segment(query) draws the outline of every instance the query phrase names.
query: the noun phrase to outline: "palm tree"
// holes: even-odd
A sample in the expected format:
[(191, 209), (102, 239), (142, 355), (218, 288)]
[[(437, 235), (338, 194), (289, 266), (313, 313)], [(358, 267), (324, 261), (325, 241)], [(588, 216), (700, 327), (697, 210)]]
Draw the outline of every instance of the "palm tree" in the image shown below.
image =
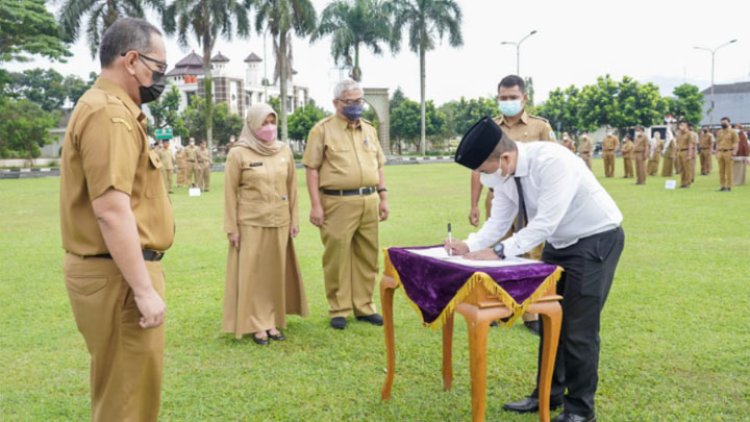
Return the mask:
[(388, 43), (393, 52), (398, 51), (399, 43), (393, 42), (391, 20), (388, 4), (381, 0), (336, 0), (325, 8), (322, 13), (319, 25), (312, 38), (314, 41), (328, 34), (332, 35), (331, 51), (334, 59), (337, 63), (342, 62), (352, 68), (350, 76), (357, 81), (361, 81), (362, 72), (359, 64), (361, 44), (368, 47), (377, 55), (382, 54), (381, 42)]
[(311, 34), (315, 29), (317, 21), (315, 10), (311, 0), (252, 0), (253, 5), (256, 10), (256, 18), (255, 25), (257, 32), (261, 34), (268, 30), (272, 38), (276, 63), (274, 75), (274, 81), (279, 81), (281, 105), (280, 109), (281, 131), (281, 139), (286, 142), (288, 138), (287, 111), (287, 83), (292, 77), (292, 30), (301, 37)]
[(87, 15), (86, 32), (92, 57), (96, 56), (103, 33), (118, 19), (122, 17), (131, 17), (144, 18), (144, 4), (161, 13), (164, 6), (163, 0), (65, 0), (62, 4), (58, 18), (63, 37), (74, 42), (78, 39), (81, 25)]
[(393, 0), (395, 9), (394, 31), (394, 38), (399, 41), (402, 28), (408, 28), (410, 49), (414, 52), (419, 54), (420, 60), (421, 126), (421, 151), (424, 155), (426, 148), (426, 110), (425, 89), (426, 69), (425, 62), (426, 52), (435, 49), (437, 39), (441, 40), (447, 31), (450, 45), (456, 47), (463, 45), (461, 29), (462, 13), (455, 0)]
[(183, 46), (188, 46), (188, 35), (194, 35), (203, 51), (204, 92), (206, 119), (206, 138), (209, 150), (212, 146), (213, 128), (213, 109), (211, 63), (212, 51), (219, 36), (223, 36), (227, 40), (231, 40), (236, 29), (238, 35), (245, 37), (249, 35), (250, 27), (248, 15), (249, 0), (242, 1), (232, 0), (176, 0), (165, 9), (162, 17), (164, 30), (168, 35), (177, 34), (179, 43)]

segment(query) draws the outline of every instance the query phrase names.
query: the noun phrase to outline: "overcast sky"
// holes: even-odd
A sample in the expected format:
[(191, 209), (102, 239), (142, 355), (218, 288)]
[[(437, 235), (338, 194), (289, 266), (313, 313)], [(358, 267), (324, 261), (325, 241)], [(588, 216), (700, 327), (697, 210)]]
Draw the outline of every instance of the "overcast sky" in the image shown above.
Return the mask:
[[(653, 81), (662, 87), (662, 94), (670, 94), (672, 87), (685, 81), (697, 84), (701, 89), (710, 85), (711, 53), (695, 50), (694, 46), (716, 47), (732, 39), (738, 42), (721, 49), (716, 55), (715, 82), (719, 84), (750, 79), (750, 3), (743, 1), (718, 0), (698, 3), (671, 0), (543, 1), (458, 0), (463, 12), (463, 47), (453, 48), (444, 42), (427, 55), (427, 97), (439, 104), (464, 96), (468, 98), (493, 95), (498, 81), (504, 76), (516, 71), (516, 52), (513, 46), (501, 45), (501, 41), (516, 41), (533, 30), (539, 31), (522, 43), (520, 70), (523, 77), (533, 77), (538, 101), (545, 99), (549, 90), (574, 84), (580, 86), (595, 82), (597, 76), (608, 73), (617, 79), (627, 74), (641, 81)], [(380, 57), (366, 50), (362, 51), (363, 85), (370, 87), (402, 88), (408, 97), (419, 100), (419, 59), (404, 42), (401, 52), (394, 56), (388, 50)], [(296, 38), (293, 47), (296, 84), (307, 86), (315, 101), (329, 109), (332, 88), (341, 73), (331, 59), (328, 38), (313, 44)], [(92, 60), (83, 34), (71, 50), (75, 55), (64, 64), (37, 60), (30, 63), (10, 65), (12, 70), (34, 67), (52, 67), (64, 74), (75, 73), (85, 78), (89, 71), (99, 71), (98, 61)], [(242, 61), (251, 51), (264, 57), (263, 38), (253, 30), (250, 39), (218, 40), (215, 50), (231, 58), (230, 69), (239, 77), (243, 77), (245, 65)], [(167, 53), (170, 66), (194, 49), (201, 50), (193, 38), (190, 47), (180, 47), (174, 38), (167, 38)], [(269, 38), (267, 47), (269, 78), (273, 72), (273, 60)], [(312, 0), (319, 14), (330, 1)]]

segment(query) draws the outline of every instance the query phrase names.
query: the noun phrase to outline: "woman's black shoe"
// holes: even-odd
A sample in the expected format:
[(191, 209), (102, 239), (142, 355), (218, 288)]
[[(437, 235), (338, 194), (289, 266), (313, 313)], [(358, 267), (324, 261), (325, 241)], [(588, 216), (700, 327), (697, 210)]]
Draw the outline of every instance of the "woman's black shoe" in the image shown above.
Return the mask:
[(269, 340), (266, 336), (266, 338), (260, 338), (253, 335), (252, 338), (255, 343), (259, 345), (267, 345), (269, 344)]
[(275, 335), (270, 332), (270, 329), (267, 333), (269, 338), (276, 341), (284, 341), (286, 338), (283, 333), (279, 331), (278, 334)]

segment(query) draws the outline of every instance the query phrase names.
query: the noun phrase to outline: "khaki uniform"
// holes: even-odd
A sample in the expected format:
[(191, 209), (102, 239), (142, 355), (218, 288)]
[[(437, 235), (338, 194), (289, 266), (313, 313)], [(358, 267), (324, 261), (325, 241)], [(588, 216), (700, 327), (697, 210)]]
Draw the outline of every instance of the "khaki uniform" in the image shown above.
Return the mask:
[(592, 141), (588, 138), (584, 138), (581, 142), (578, 149), (579, 155), (583, 160), (586, 164), (589, 169), (592, 169), (591, 162), (593, 151), (593, 145)]
[[(330, 317), (346, 317), (352, 312), (357, 316), (366, 316), (376, 313), (373, 296), (378, 267), (378, 249), (379, 195), (375, 193), (364, 195), (335, 196), (321, 191), (321, 201), (325, 214), (324, 224), (320, 229), (321, 239), (324, 246), (323, 267)], [(307, 168), (319, 170), (319, 189), (324, 190), (348, 190), (372, 187), (377, 188), (379, 181), (379, 173), (385, 163), (385, 157), (380, 146), (376, 130), (369, 122), (362, 120), (355, 126), (349, 125), (345, 119), (334, 115), (320, 121), (310, 130), (302, 162)]]
[(662, 170), (661, 177), (672, 177), (674, 170), (674, 162), (676, 157), (675, 152), (675, 140), (672, 140), (669, 144), (664, 152)]
[(680, 132), (675, 139), (675, 148), (677, 149), (676, 153), (681, 171), (681, 187), (689, 187), (693, 180), (695, 144), (692, 132), (689, 131), (685, 132)]
[(711, 173), (712, 169), (712, 156), (715, 140), (714, 135), (710, 133), (700, 134), (699, 144), (700, 148), (700, 159), (701, 175), (707, 175)]
[(647, 169), (647, 162), (649, 151), (649, 141), (645, 134), (636, 134), (633, 151), (635, 161), (637, 184), (645, 184)]
[(731, 127), (727, 129), (721, 129), (718, 133), (716, 143), (717, 153), (717, 157), (719, 168), (720, 183), (722, 188), (731, 188), (733, 183), (733, 164), (732, 155), (739, 142), (739, 136)]
[(211, 171), (212, 159), (210, 151), (206, 148), (199, 148), (197, 152), (197, 162), (200, 169), (200, 174), (198, 178), (198, 187), (203, 191), (209, 191), (210, 185), (210, 175)]
[(187, 180), (187, 158), (183, 147), (176, 151), (175, 157), (177, 169), (177, 187), (182, 187), (188, 185)]
[(300, 269), (290, 234), (290, 225), (299, 226), (295, 162), (291, 150), (286, 146), (275, 155), (265, 156), (245, 147), (238, 146), (231, 149), (227, 158), (225, 175), (224, 233), (240, 233), (240, 249), (229, 244), (224, 302), (223, 331), (235, 334), (238, 339), (244, 334), (266, 331), (275, 328), (286, 328), (285, 314), (307, 315), (308, 311)]
[(562, 145), (570, 150), (571, 152), (576, 153), (576, 149), (575, 144), (572, 139), (567, 139), (562, 142)]
[[(91, 385), (92, 419), (96, 421), (156, 421), (159, 413), (164, 340), (164, 326), (143, 330), (139, 325), (140, 315), (131, 289), (113, 259), (95, 256), (109, 253), (91, 203), (111, 188), (128, 194), (142, 248), (163, 252), (171, 246), (174, 236), (174, 220), (170, 202), (161, 175), (162, 164), (156, 152), (149, 150), (145, 126), (147, 118), (121, 87), (100, 77), (93, 87), (82, 96), (75, 107), (66, 131), (62, 156), (60, 198), (61, 236), (65, 255), (63, 267), (66, 286), (77, 326), (84, 338), (91, 357)], [(164, 296), (164, 279), (160, 262), (147, 260), (146, 265), (156, 292)]]
[(607, 135), (604, 139), (602, 143), (602, 151), (606, 177), (613, 177), (615, 170), (615, 151), (619, 148), (620, 144), (619, 140), (613, 135)]
[(633, 156), (634, 144), (630, 139), (624, 141), (621, 152), (622, 152), (622, 155), (624, 167), (624, 178), (633, 178), (634, 174)]
[(162, 163), (162, 168), (161, 170), (166, 190), (170, 193), (172, 193), (172, 189), (173, 183), (172, 176), (174, 169), (174, 159), (172, 153), (170, 149), (161, 147), (156, 151)]
[(649, 176), (656, 176), (659, 170), (659, 165), (660, 163), (662, 150), (664, 146), (664, 141), (661, 139), (657, 140), (650, 149), (649, 155), (648, 168), (648, 172), (647, 172)]
[(200, 183), (201, 177), (201, 170), (200, 166), (198, 162), (198, 148), (193, 145), (188, 145), (184, 150), (187, 163), (186, 166), (186, 177), (188, 186), (196, 186)]

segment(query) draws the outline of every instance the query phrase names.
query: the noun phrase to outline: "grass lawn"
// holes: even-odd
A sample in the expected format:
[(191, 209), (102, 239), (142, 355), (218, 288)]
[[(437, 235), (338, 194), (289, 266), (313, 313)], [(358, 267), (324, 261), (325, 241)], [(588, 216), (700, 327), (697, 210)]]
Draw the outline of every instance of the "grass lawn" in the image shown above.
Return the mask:
[[(164, 262), (167, 279), (167, 337), (161, 419), (166, 421), (241, 420), (323, 421), (469, 421), (471, 412), (466, 329), (462, 317), (457, 317), (454, 344), (454, 386), (451, 392), (441, 392), (440, 332), (422, 328), (417, 315), (399, 291), (396, 296), (397, 373), (391, 402), (379, 401), (385, 363), (382, 329), (353, 321), (344, 332), (329, 329), (321, 266), (322, 247), (317, 229), (307, 222), (309, 206), (300, 170), (302, 232), (296, 242), (311, 312), (307, 319), (290, 317), (286, 342), (260, 348), (249, 339), (238, 341), (220, 332), (227, 242), (222, 232), (223, 205), (222, 174), (213, 174), (213, 190), (200, 198), (189, 198), (183, 189), (172, 196), (177, 223), (177, 237)], [(663, 190), (664, 178), (649, 178), (645, 187), (635, 186), (633, 179), (601, 179), (625, 215), (626, 247), (604, 312), (597, 414), (602, 421), (750, 421), (750, 202), (750, 186), (737, 187), (730, 193), (718, 193), (718, 173), (697, 177), (692, 189)], [(80, 421), (89, 419), (88, 354), (74, 323), (62, 276), (58, 213), (58, 178), (0, 181), (0, 409), (0, 421)], [(452, 221), (455, 235), (463, 237), (472, 230), (467, 222), (469, 173), (455, 164), (389, 166), (386, 170), (392, 215), (381, 227), (381, 247), (437, 244), (444, 238), (446, 222)], [(503, 413), (502, 403), (530, 393), (535, 375), (537, 339), (520, 326), (509, 329), (492, 329), (488, 343), (487, 421), (535, 421), (538, 416)], [(596, 173), (603, 174), (602, 160), (594, 160)], [(617, 161), (617, 174), (622, 175), (622, 161)]]

